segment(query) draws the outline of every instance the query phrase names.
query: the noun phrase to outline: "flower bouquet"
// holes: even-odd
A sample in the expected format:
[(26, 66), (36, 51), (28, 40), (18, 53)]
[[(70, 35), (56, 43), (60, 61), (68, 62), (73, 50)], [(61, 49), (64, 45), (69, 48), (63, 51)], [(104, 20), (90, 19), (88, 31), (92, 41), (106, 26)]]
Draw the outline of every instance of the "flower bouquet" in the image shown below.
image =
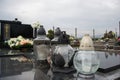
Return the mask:
[(17, 38), (11, 38), (11, 39), (7, 41), (8, 46), (12, 49), (16, 49), (27, 48), (31, 48), (33, 45), (33, 41), (28, 39), (23, 38), (22, 36), (18, 36)]

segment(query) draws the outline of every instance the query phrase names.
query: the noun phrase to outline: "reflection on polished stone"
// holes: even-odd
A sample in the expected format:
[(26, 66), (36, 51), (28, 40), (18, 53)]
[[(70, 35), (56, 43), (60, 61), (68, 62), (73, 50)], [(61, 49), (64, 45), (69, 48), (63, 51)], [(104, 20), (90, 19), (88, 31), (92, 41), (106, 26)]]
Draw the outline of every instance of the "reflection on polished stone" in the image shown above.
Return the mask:
[(103, 52), (97, 51), (96, 53), (100, 54), (99, 55), (100, 61), (100, 65), (98, 71), (105, 73), (113, 71), (117, 69), (120, 69), (120, 53), (113, 53)]
[[(4, 57), (0, 57), (0, 77), (5, 77), (15, 75), (21, 75), (23, 71), (27, 71), (32, 69), (33, 65), (31, 59), (30, 61), (30, 57), (29, 59), (21, 55), (18, 54), (23, 54), (28, 55), (28, 53), (29, 53), (30, 56), (32, 54), (29, 52), (24, 53), (23, 53), (18, 50), (11, 50), (3, 49), (0, 51), (1, 55), (0, 53), (1, 56), (3, 55)], [(16, 56), (17, 55), (19, 56)]]
[[(31, 70), (33, 66), (31, 62), (32, 61), (27, 61), (21, 62), (18, 60), (13, 60), (10, 58), (0, 58), (1, 64), (1, 76), (0, 74), (1, 77), (8, 76), (16, 75), (20, 74), (24, 71)], [(19, 59), (21, 58), (22, 59), (25, 57), (15, 57)]]
[[(25, 54), (30, 58), (27, 58), (32, 60), (32, 62), (27, 61), (23, 62), (19, 62), (18, 60), (13, 60), (9, 59), (12, 57), (7, 57), (1, 58), (0, 56), (0, 80), (76, 80), (77, 76), (76, 72), (71, 73), (67, 73), (66, 75), (66, 73), (56, 72), (52, 72), (52, 70), (50, 68), (48, 63), (47, 62), (47, 61), (42, 63), (41, 61), (37, 61), (36, 62), (35, 57), (33, 52), (24, 52), (24, 54)], [(99, 54), (100, 60), (101, 61), (100, 68), (104, 70), (102, 71), (100, 71), (95, 74), (95, 80), (113, 80), (118, 78), (118, 80), (119, 80), (120, 74), (119, 76), (120, 72), (120, 67), (114, 69), (113, 67), (117, 65), (120, 65), (120, 54), (118, 53), (113, 53), (109, 54), (108, 52), (104, 53), (106, 52), (96, 52)], [(2, 50), (1, 48), (0, 53), (4, 54), (8, 54), (9, 51), (7, 50)], [(109, 70), (108, 72), (104, 73), (105, 69), (106, 70), (110, 68), (114, 70)], [(22, 53), (19, 51), (15, 51), (19, 54), (19, 52)], [(23, 56), (18, 56), (21, 57)], [(106, 56), (107, 54), (107, 58)], [(16, 58), (15, 56), (14, 58)], [(34, 66), (33, 64), (34, 62)], [(79, 80), (78, 78), (77, 80)], [(82, 80), (81, 78), (80, 80)], [(38, 65), (35, 65), (36, 64)]]

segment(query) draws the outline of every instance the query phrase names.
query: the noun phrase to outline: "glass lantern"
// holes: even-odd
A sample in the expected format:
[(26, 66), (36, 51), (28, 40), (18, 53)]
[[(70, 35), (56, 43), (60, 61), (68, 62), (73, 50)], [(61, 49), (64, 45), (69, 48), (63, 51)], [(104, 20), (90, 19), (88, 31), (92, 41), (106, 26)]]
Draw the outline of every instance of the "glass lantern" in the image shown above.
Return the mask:
[(58, 39), (61, 34), (61, 31), (59, 27), (57, 28), (56, 28), (54, 33), (54, 37), (51, 41), (51, 50), (53, 54), (53, 50), (54, 52), (56, 45), (57, 47), (58, 41)]
[(79, 51), (75, 54), (74, 59), (74, 66), (78, 73), (78, 76), (82, 78), (86, 78), (91, 79), (89, 78), (94, 78), (94, 74), (97, 70), (99, 67), (99, 60), (98, 56), (94, 50), (93, 43), (93, 42), (90, 36), (88, 34), (86, 35), (82, 38)]
[(46, 32), (43, 26), (40, 26), (40, 27), (37, 33), (37, 38), (34, 39), (34, 44), (33, 49), (34, 47), (34, 53), (36, 54), (37, 60), (43, 60), (41, 61), (46, 60), (47, 60), (47, 56), (49, 55), (50, 51), (50, 42), (49, 38), (46, 37)]
[[(65, 62), (64, 66), (62, 67), (70, 67), (71, 65), (70, 66), (70, 61), (74, 53), (74, 52), (73, 48), (69, 45), (69, 40), (68, 36), (67, 36), (65, 31), (63, 31), (58, 39), (58, 43), (56, 47), (55, 48), (53, 56), (55, 54), (60, 54), (63, 58)], [(61, 60), (62, 62), (61, 58), (60, 61), (59, 59), (60, 63), (62, 63)]]
[(61, 31), (59, 27), (58, 26), (55, 30), (54, 34), (54, 38), (52, 40), (53, 43), (57, 43), (58, 41), (59, 36), (61, 35)]

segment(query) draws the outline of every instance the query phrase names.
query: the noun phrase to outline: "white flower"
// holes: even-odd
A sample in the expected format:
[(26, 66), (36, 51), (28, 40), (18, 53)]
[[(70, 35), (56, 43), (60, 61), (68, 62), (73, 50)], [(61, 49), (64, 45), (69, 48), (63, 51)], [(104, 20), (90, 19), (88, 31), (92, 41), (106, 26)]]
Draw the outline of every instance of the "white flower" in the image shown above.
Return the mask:
[(30, 40), (29, 42), (32, 46), (33, 45), (33, 41)]
[(17, 39), (24, 39), (22, 36), (18, 36)]
[(11, 44), (10, 47), (13, 48), (11, 47), (15, 46), (15, 44)]
[(14, 43), (15, 41), (16, 43), (16, 38), (10, 38), (12, 39), (8, 40), (8, 45), (10, 45)]
[(16, 42), (15, 46), (19, 46), (19, 42)]
[(37, 22), (32, 24), (32, 26), (31, 24), (32, 28), (39, 28), (40, 26), (40, 24), (37, 20)]
[(32, 46), (33, 45), (33, 41), (28, 39), (23, 38), (22, 36), (18, 36), (17, 38), (11, 38), (11, 39), (7, 41), (7, 43), (11, 48), (16, 47), (18, 47), (23, 45), (30, 44)]

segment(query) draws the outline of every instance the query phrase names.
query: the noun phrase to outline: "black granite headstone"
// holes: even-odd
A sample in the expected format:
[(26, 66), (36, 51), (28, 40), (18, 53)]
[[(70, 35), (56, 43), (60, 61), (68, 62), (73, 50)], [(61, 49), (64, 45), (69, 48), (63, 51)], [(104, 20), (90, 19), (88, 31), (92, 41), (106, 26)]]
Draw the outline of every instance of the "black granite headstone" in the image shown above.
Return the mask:
[(6, 40), (10, 39), (11, 38), (20, 36), (20, 35), (24, 37), (25, 38), (33, 38), (33, 29), (30, 24), (23, 24), (19, 21), (14, 21), (0, 20), (0, 41), (3, 42)]

